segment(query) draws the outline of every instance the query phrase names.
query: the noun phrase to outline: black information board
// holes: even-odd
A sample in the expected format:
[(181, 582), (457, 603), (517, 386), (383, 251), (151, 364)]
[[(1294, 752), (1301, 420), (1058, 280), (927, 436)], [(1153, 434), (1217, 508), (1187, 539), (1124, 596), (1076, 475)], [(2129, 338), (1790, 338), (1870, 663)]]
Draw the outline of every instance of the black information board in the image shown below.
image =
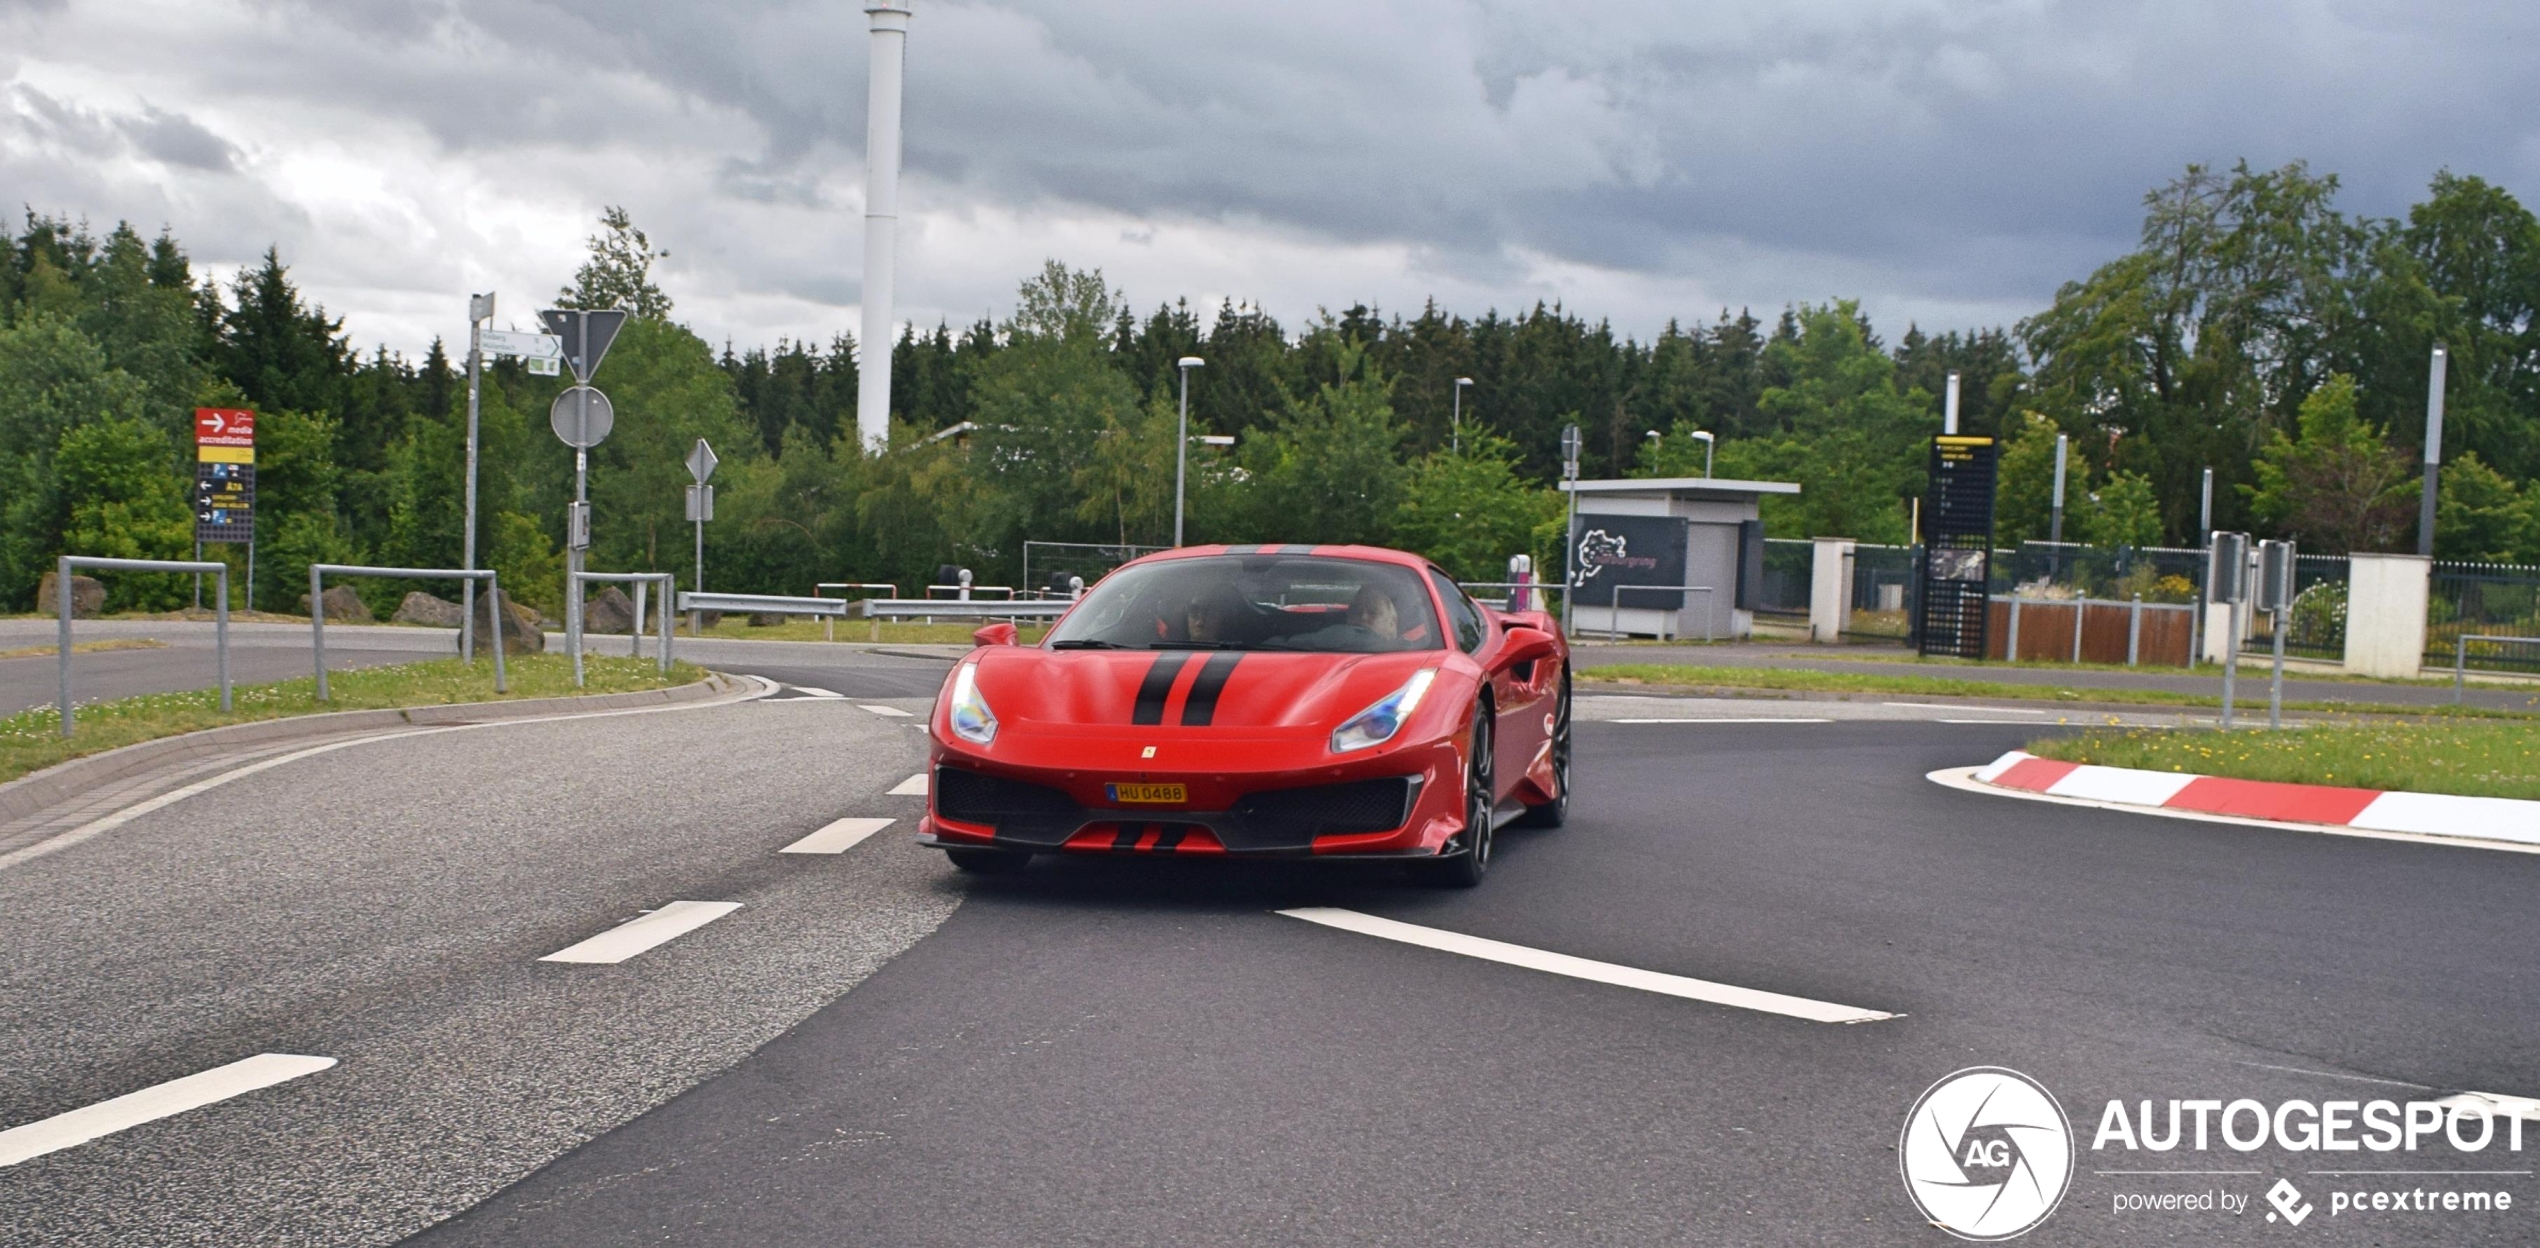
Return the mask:
[(1917, 632), (1921, 655), (1981, 659), (1986, 656), (1991, 556), (1993, 546), (1998, 448), (1993, 438), (1943, 435), (1934, 439), (1930, 454), (1927, 494), (1923, 517), (1925, 558), (1921, 570)]
[[(1617, 586), (1683, 586), (1685, 582), (1690, 522), (1680, 517), (1583, 514), (1576, 517), (1572, 538), (1578, 578), (1575, 603), (1584, 606), (1615, 606)], [(1620, 607), (1673, 611), (1685, 606), (1690, 595), (1645, 590), (1621, 595)]]
[(207, 544), (224, 543), (244, 544), (253, 541), (253, 519), (255, 466), (251, 463), (199, 461), (194, 500), (197, 541)]

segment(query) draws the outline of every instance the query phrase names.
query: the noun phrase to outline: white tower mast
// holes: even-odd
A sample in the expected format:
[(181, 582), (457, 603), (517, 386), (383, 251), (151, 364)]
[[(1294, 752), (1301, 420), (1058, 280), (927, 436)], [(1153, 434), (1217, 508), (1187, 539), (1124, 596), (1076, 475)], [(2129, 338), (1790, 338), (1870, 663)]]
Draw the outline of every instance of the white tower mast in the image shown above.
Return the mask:
[(860, 440), (868, 452), (879, 451), (887, 443), (894, 319), (897, 196), (901, 157), (901, 113), (904, 46), (909, 17), (908, 0), (875, 0), (867, 10), (871, 30), (870, 52), (865, 227), (857, 425)]

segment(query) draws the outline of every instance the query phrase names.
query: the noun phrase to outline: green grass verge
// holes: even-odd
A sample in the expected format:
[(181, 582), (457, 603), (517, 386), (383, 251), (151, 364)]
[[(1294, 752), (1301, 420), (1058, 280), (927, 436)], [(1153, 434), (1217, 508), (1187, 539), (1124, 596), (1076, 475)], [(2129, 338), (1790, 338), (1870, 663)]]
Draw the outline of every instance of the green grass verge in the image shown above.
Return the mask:
[(2253, 780), (2540, 800), (2540, 725), (2489, 723), (2393, 724), (2334, 724), (2281, 732), (2148, 729), (2117, 731), (2102, 729), (2029, 743), (2028, 750), (2043, 757), (2107, 766), (2216, 775)]
[(140, 696), (75, 706), (73, 736), (60, 736), (58, 710), (50, 705), (0, 719), (0, 783), (67, 760), (154, 739), (218, 726), (329, 712), (627, 692), (689, 684), (704, 678), (704, 670), (680, 662), (664, 677), (652, 659), (586, 657), (586, 687), (574, 689), (569, 658), (562, 655), (517, 656), (508, 662), (509, 693), (495, 694), (490, 657), (469, 666), (457, 658), (329, 672), (330, 701), (316, 702), (314, 676), (269, 684), (234, 686), (232, 712), (219, 711), (217, 689)]
[[(2220, 696), (2147, 689), (2072, 687), (1877, 673), (1806, 669), (1653, 664), (1615, 664), (1579, 670), (1578, 680), (1687, 689), (1754, 690), (1961, 697), (2037, 702), (2174, 707), (2220, 707)], [(2337, 702), (2286, 701), (2285, 709), (2297, 711), (2474, 718), (2518, 717), (2518, 712), (2444, 706), (2434, 707)], [(2240, 699), (2244, 714), (2251, 706), (2264, 713), (2263, 685), (2256, 700)]]

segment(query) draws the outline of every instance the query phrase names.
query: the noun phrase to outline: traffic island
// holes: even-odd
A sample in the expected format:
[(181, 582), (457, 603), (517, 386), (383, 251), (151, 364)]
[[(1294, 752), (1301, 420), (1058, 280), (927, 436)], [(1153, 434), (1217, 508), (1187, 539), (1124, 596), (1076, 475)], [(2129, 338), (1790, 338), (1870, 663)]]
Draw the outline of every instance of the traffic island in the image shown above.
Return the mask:
[(322, 717), (334, 726), (361, 712), (415, 720), (425, 708), (484, 707), (510, 712), (548, 701), (587, 705), (654, 700), (686, 690), (703, 697), (719, 690), (706, 671), (688, 663), (674, 663), (667, 675), (649, 658), (585, 656), (586, 684), (576, 689), (570, 659), (562, 655), (523, 655), (508, 661), (509, 692), (496, 694), (490, 657), (471, 664), (452, 659), (329, 672), (329, 700), (317, 701), (315, 676), (268, 684), (236, 686), (231, 712), (220, 711), (217, 690), (145, 695), (75, 706), (73, 735), (61, 737), (59, 710), (49, 705), (0, 719), (0, 787), (0, 798), (17, 786), (6, 783), (75, 760), (174, 737), (307, 717)]

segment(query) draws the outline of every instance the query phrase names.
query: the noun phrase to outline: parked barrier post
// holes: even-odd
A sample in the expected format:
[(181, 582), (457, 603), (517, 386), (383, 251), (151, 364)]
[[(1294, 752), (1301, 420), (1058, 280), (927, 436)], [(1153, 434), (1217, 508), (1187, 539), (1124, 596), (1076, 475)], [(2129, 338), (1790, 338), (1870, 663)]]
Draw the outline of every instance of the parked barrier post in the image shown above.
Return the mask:
[(229, 572), (226, 563), (207, 561), (168, 561), (66, 555), (57, 557), (57, 703), (61, 736), (72, 735), (74, 718), (72, 685), (73, 619), (71, 580), (76, 569), (156, 571), (215, 575), (218, 598), (215, 621), (215, 642), (219, 708), (224, 714), (234, 709), (228, 648)]
[(2008, 613), (2008, 625), (2006, 641), (2006, 661), (2016, 664), (2019, 660), (2019, 641), (2022, 599), (2015, 594), (2009, 598)]
[(2082, 660), (2083, 628), (2088, 602), (2087, 598), (2074, 600), (2075, 617), (2071, 663), (2078, 665)]
[(2139, 650), (2142, 615), (2142, 597), (2139, 592), (2132, 596), (2129, 613), (2129, 632), (2127, 656), (2127, 666), (2139, 666)]
[(2467, 635), (2462, 635), (2456, 638), (2455, 697), (2455, 705), (2463, 704), (2465, 693), (2466, 649)]
[(479, 579), (486, 582), (490, 596), (495, 670), (495, 693), (508, 693), (507, 669), (501, 632), (502, 608), (499, 597), (497, 573), (490, 569), (467, 570), (346, 565), (317, 563), (310, 565), (313, 658), (315, 666), (316, 700), (322, 703), (331, 700), (324, 646), (324, 580), (327, 574), (434, 580), (460, 579), (472, 584)]

